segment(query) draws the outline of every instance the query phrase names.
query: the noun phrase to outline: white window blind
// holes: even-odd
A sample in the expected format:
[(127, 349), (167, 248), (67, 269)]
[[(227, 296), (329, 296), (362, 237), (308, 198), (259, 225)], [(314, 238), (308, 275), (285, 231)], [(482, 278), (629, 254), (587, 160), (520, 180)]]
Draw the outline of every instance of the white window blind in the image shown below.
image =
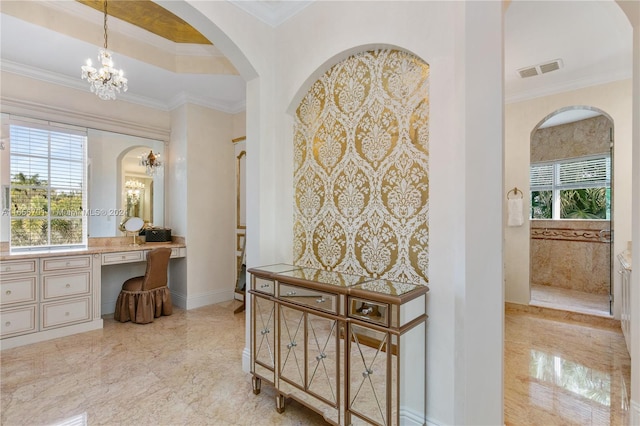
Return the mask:
[(601, 157), (569, 162), (559, 163), (559, 171), (558, 186), (566, 188), (573, 187), (604, 186), (610, 182), (611, 178), (611, 174), (610, 157), (603, 158)]
[(10, 165), (11, 185), (10, 190), (11, 248), (35, 248), (86, 245), (86, 222), (84, 213), (86, 204), (86, 130), (40, 123), (20, 122), (10, 124)]
[(553, 186), (554, 168), (553, 164), (542, 164), (540, 165), (532, 165), (530, 168), (530, 184), (531, 188), (549, 187)]

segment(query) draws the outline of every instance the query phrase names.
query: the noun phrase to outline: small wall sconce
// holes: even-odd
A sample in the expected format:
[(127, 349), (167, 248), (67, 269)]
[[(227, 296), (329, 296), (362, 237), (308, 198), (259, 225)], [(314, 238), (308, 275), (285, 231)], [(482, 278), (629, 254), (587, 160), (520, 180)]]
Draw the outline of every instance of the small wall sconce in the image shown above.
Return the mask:
[(143, 154), (140, 158), (140, 165), (146, 167), (146, 175), (152, 176), (156, 174), (162, 166), (164, 164), (160, 160), (160, 153), (154, 153), (152, 150), (146, 155)]

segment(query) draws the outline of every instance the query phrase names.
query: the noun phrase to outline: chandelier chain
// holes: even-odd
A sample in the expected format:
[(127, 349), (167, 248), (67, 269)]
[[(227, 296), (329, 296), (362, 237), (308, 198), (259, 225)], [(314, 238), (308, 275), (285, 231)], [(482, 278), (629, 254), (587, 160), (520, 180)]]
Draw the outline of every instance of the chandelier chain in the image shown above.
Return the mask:
[(104, 3), (104, 46), (105, 50), (107, 50), (108, 42), (108, 31), (107, 24), (107, 0), (105, 0)]

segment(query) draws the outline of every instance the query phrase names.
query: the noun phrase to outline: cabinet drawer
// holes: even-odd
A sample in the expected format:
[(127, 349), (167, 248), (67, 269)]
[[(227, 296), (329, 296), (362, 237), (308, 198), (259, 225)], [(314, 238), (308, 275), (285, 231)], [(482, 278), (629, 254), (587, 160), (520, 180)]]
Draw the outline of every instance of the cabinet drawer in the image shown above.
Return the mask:
[(185, 249), (183, 248), (172, 248), (171, 251), (171, 258), (176, 258), (185, 257)]
[(102, 257), (102, 265), (136, 262), (144, 261), (145, 260), (143, 251), (130, 251), (126, 252), (122, 252), (103, 254)]
[(1, 305), (4, 306), (21, 303), (32, 302), (36, 302), (37, 298), (36, 288), (37, 290), (37, 278), (34, 276), (29, 277), (12, 279), (3, 279), (0, 285), (0, 297)]
[(3, 310), (0, 314), (0, 337), (4, 338), (22, 334), (32, 333), (36, 331), (36, 305), (32, 305), (19, 308), (9, 309)]
[(21, 273), (35, 273), (36, 269), (36, 260), (25, 260), (23, 261), (6, 261), (0, 262), (0, 274), (5, 275)]
[(286, 284), (279, 284), (279, 299), (284, 300), (301, 305), (337, 314), (338, 303), (338, 296), (334, 294), (326, 293), (317, 290), (304, 288)]
[(43, 300), (90, 293), (90, 271), (72, 274), (56, 275), (43, 276), (43, 287), (42, 296)]
[(91, 256), (67, 256), (69, 257), (52, 258), (46, 259), (42, 259), (42, 272), (82, 268), (87, 268), (91, 266)]
[(253, 286), (253, 290), (257, 291), (271, 295), (275, 295), (275, 284), (273, 280), (264, 279), (259, 277), (254, 277)]
[(87, 321), (91, 319), (90, 307), (91, 305), (89, 296), (81, 299), (76, 299), (69, 301), (65, 301), (45, 303), (41, 305), (42, 328), (45, 329)]
[(387, 327), (389, 326), (389, 305), (384, 303), (368, 301), (368, 300), (350, 297), (349, 302), (348, 316), (354, 318), (360, 319)]

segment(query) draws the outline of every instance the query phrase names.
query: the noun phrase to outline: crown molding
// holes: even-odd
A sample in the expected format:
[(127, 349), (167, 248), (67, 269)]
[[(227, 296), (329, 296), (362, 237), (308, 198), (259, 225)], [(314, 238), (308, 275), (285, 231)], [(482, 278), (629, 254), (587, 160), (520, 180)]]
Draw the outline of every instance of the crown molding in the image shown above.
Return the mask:
[(557, 94), (581, 89), (592, 86), (600, 85), (622, 80), (631, 79), (632, 75), (630, 71), (621, 71), (604, 75), (596, 76), (568, 81), (561, 84), (549, 85), (541, 89), (526, 90), (513, 93), (505, 96), (505, 104), (515, 103)]
[[(244, 100), (240, 102), (230, 102), (222, 100), (200, 98), (193, 96), (189, 96), (183, 92), (175, 97), (168, 103), (164, 103), (157, 100), (129, 93), (124, 93), (117, 95), (119, 100), (167, 112), (187, 103), (191, 103), (208, 108), (231, 114), (239, 113), (245, 110), (247, 104)], [(7, 60), (0, 61), (0, 71), (7, 72), (44, 82), (82, 91), (88, 91), (88, 87), (86, 82), (79, 79), (67, 77), (68, 76), (17, 63)]]

